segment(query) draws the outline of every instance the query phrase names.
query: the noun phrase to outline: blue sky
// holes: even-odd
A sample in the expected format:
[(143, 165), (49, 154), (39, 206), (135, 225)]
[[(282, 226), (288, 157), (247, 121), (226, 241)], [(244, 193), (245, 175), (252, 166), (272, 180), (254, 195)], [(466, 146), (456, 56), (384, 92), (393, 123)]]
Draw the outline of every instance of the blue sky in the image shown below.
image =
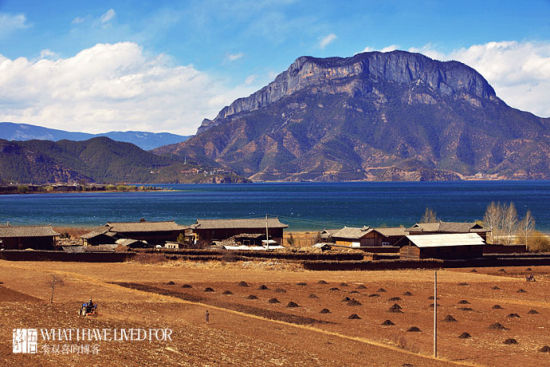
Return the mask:
[(391, 50), (396, 48), (421, 52), (438, 59), (456, 59), (468, 63), (482, 73), (496, 89), (498, 95), (511, 105), (545, 116), (550, 116), (550, 107), (542, 106), (550, 77), (550, 1), (346, 1), (263, 0), (253, 1), (51, 1), (0, 1), (0, 66), (9, 76), (0, 79), (0, 87), (12, 92), (0, 92), (0, 120), (39, 124), (45, 126), (94, 132), (117, 129), (135, 129), (192, 134), (204, 117), (213, 118), (218, 110), (236, 98), (247, 95), (269, 82), (300, 56), (350, 56), (365, 50)]

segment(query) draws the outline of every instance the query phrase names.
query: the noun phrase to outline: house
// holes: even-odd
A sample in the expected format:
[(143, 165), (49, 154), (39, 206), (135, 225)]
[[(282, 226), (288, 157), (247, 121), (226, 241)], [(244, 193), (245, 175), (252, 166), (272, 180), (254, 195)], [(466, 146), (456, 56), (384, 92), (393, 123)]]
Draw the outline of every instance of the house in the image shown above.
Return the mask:
[(51, 226), (0, 226), (0, 248), (7, 249), (26, 249), (28, 248), (44, 250), (53, 250), (56, 243), (56, 239), (60, 234), (54, 231)]
[(483, 239), (478, 233), (459, 233), (455, 234), (434, 234), (408, 235), (398, 242), (402, 246), (400, 250), (400, 259), (425, 259), (429, 258), (440, 259), (469, 259), (483, 257), (483, 248), (485, 244)]
[(485, 241), (486, 237), (486, 233), (490, 230), (485, 229), (482, 225), (474, 222), (443, 222), (439, 222), (425, 223), (417, 223), (411, 227), (406, 229), (407, 232), (412, 235), (434, 234), (437, 233), (476, 233), (480, 235)]
[(176, 241), (179, 235), (185, 232), (186, 227), (178, 224), (174, 221), (169, 221), (151, 222), (143, 220), (138, 222), (110, 222), (105, 225), (110, 228), (110, 232), (114, 232), (117, 233), (119, 238), (125, 238), (146, 241), (151, 245), (163, 244), (168, 241)]
[(363, 227), (345, 227), (338, 231), (332, 233), (332, 239), (337, 246), (358, 247), (368, 247), (393, 246), (407, 234), (404, 227), (400, 227), (374, 228), (365, 226)]
[[(196, 240), (210, 243), (214, 241), (222, 241), (235, 236), (246, 234), (249, 241), (252, 235), (263, 235), (265, 240), (266, 229), (268, 232), (269, 239), (281, 245), (284, 229), (289, 226), (280, 222), (278, 218), (255, 218), (251, 219), (197, 219), (195, 224), (191, 226), (196, 236)], [(261, 238), (259, 236), (251, 239), (255, 242)]]
[[(180, 234), (184, 234), (187, 227), (179, 225), (173, 221), (153, 222), (143, 220), (138, 222), (110, 222), (101, 227), (97, 228), (92, 231), (81, 236), (83, 245), (94, 246), (102, 244), (114, 244), (120, 239), (126, 239), (135, 240), (148, 243), (150, 246), (161, 245), (168, 241), (175, 242)], [(143, 245), (138, 245), (138, 247), (143, 247)]]
[(319, 238), (320, 238), (322, 242), (333, 242), (332, 235), (339, 230), (335, 229), (325, 229), (319, 232)]
[(373, 228), (366, 226), (362, 227), (345, 227), (337, 231), (332, 234), (332, 238), (334, 242), (337, 246), (356, 247), (363, 247), (370, 246), (372, 241), (373, 235)]
[(103, 226), (95, 229), (91, 231), (80, 236), (82, 241), (82, 245), (87, 246), (96, 246), (102, 244), (115, 244), (117, 237), (117, 233), (110, 231), (110, 227)]

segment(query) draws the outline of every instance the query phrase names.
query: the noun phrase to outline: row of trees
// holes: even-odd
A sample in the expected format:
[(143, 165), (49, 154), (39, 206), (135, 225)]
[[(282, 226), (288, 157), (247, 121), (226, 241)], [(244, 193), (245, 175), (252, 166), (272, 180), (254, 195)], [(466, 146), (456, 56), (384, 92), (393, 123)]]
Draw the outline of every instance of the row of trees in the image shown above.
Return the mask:
[(530, 236), (535, 229), (535, 221), (529, 209), (523, 219), (519, 220), (516, 208), (513, 203), (505, 204), (491, 202), (487, 208), (484, 217), (484, 226), (491, 231), (491, 243), (498, 243), (511, 244), (517, 236), (518, 234), (523, 242), (527, 245)]

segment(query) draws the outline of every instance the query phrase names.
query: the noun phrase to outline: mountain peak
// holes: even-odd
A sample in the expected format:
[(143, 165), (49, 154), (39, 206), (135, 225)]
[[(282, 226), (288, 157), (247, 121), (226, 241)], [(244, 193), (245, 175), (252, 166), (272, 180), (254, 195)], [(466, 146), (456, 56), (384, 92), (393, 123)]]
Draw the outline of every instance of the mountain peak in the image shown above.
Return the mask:
[[(431, 59), (421, 54), (397, 50), (389, 52), (364, 52), (345, 58), (339, 57), (319, 58), (308, 56), (303, 56), (296, 59), (287, 70), (278, 75), (273, 82), (248, 97), (238, 99), (221, 110), (214, 120), (205, 120), (197, 132), (201, 133), (219, 124), (222, 120), (241, 113), (254, 111), (307, 88), (316, 88), (317, 93), (333, 93), (346, 92), (350, 94), (362, 93), (381, 82), (387, 82), (413, 86), (423, 84), (439, 94), (448, 95), (464, 94), (477, 99), (498, 100), (494, 90), (489, 84), (477, 71), (457, 61), (448, 61), (444, 62)], [(342, 84), (347, 84), (347, 87), (337, 88)], [(355, 85), (351, 86), (350, 81), (355, 81)]]

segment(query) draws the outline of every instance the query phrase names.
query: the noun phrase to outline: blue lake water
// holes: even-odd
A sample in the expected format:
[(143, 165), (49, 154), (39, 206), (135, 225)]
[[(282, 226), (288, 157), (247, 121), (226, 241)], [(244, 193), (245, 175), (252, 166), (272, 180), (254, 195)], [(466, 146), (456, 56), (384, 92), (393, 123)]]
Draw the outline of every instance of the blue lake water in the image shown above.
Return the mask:
[(281, 183), (218, 185), (158, 185), (178, 190), (165, 192), (104, 193), (31, 194), (27, 195), (0, 195), (0, 222), (9, 222), (13, 224), (44, 224), (78, 226), (88, 226), (101, 225), (109, 221), (134, 221), (144, 218), (151, 221), (162, 220), (174, 220), (181, 224), (191, 224), (198, 218), (242, 218), (261, 217), (266, 215), (277, 216), (293, 230), (309, 230), (347, 226), (383, 226), (412, 225), (421, 217), (426, 207), (434, 209), (443, 221), (470, 221), (482, 219), (487, 206), (491, 201), (514, 202), (521, 217), (530, 208), (539, 230), (550, 231), (550, 181), (507, 181), (503, 182), (393, 182), (375, 183), (371, 182), (351, 183)]

